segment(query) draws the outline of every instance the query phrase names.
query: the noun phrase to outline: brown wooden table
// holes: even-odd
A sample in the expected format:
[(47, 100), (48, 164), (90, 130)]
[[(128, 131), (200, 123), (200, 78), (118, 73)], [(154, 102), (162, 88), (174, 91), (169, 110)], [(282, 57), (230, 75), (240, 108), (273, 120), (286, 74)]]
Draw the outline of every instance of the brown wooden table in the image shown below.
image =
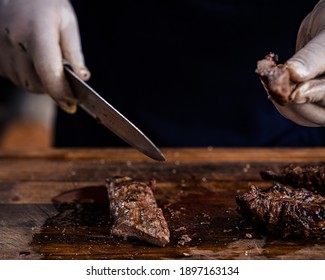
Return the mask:
[[(0, 152), (0, 259), (7, 259), (325, 259), (325, 240), (283, 239), (258, 233), (246, 224), (236, 210), (235, 196), (249, 190), (252, 183), (262, 187), (271, 184), (260, 179), (259, 171), (268, 167), (280, 167), (290, 162), (311, 163), (325, 163), (325, 149), (320, 148), (308, 149), (225, 149), (220, 148), (184, 149), (162, 149), (168, 162), (156, 162), (131, 149), (61, 149), (30, 151)], [(156, 199), (163, 210), (171, 231), (171, 242), (165, 249), (134, 240), (122, 240), (110, 235), (111, 224), (105, 187), (105, 178), (118, 175), (126, 175), (146, 181), (153, 177), (157, 179)]]

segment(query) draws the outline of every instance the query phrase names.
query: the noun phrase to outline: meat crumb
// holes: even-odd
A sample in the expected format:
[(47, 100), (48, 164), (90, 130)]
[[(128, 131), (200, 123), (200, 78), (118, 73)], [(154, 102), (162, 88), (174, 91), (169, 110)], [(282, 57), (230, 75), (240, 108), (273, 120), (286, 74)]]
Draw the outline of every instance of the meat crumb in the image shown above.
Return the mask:
[(245, 238), (252, 239), (253, 237), (254, 236), (250, 233), (246, 233), (245, 236)]
[(181, 236), (179, 242), (178, 240), (178, 245), (182, 246), (186, 245), (184, 244), (187, 243), (191, 241), (192, 239), (188, 236), (190, 235), (185, 234)]
[(175, 232), (182, 231), (186, 231), (186, 227), (182, 226), (183, 227), (180, 227), (174, 230)]

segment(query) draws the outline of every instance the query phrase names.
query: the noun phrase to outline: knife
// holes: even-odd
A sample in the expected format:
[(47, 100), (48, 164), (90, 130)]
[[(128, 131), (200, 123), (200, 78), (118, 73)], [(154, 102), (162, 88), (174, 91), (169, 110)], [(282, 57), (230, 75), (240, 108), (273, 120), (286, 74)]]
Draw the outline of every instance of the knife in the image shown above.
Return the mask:
[(166, 160), (163, 154), (153, 143), (150, 139), (133, 124), (86, 83), (77, 76), (73, 71), (71, 67), (68, 63), (64, 62), (64, 70), (68, 81), (72, 89), (73, 93), (78, 100), (78, 105), (94, 118), (100, 123), (109, 129), (127, 143), (154, 160), (162, 161)]

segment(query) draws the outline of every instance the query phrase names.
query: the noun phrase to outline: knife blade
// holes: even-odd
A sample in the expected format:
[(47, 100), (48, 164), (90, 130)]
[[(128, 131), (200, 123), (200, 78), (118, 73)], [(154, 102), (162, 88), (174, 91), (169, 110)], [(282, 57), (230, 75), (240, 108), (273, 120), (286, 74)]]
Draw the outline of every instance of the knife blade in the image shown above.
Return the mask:
[(154, 160), (162, 161), (166, 160), (163, 154), (147, 136), (102, 97), (93, 89), (76, 75), (69, 64), (64, 63), (64, 68), (67, 79), (72, 89), (73, 93), (78, 100), (78, 105), (100, 123), (109, 129), (127, 143)]

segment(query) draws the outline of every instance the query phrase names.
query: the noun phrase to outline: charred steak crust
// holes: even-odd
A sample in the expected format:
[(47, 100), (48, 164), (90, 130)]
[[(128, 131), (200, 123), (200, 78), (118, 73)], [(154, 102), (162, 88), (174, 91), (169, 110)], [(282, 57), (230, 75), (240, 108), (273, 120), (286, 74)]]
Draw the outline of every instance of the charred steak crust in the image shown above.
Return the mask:
[(157, 203), (152, 190), (152, 186), (143, 182), (136, 181), (129, 177), (115, 177), (113, 178), (107, 178), (106, 183), (110, 206), (110, 214), (114, 222), (112, 229), (112, 234), (120, 237), (127, 238), (132, 237), (162, 247), (169, 243), (170, 239), (170, 232), (166, 221), (163, 215), (162, 209), (158, 207)]
[(257, 62), (257, 67), (255, 71), (260, 78), (264, 86), (267, 90), (270, 98), (280, 105), (286, 105), (289, 101), (289, 97), (291, 93), (295, 86), (295, 84), (290, 79), (290, 74), (284, 65), (277, 64), (278, 60), (278, 56), (273, 53), (269, 53), (265, 58)]
[(253, 223), (252, 224), (273, 234), (284, 237), (290, 236), (317, 237), (324, 237), (325, 225), (325, 198), (321, 196), (304, 189), (295, 189), (279, 184), (277, 184), (266, 189), (262, 190), (256, 186), (252, 186), (250, 191), (236, 197), (236, 201), (238, 206), (237, 211)]
[(307, 165), (301, 166), (294, 164), (289, 164), (277, 172), (271, 169), (267, 169), (260, 172), (261, 178), (265, 180), (273, 181), (281, 183), (296, 188), (304, 188), (310, 191), (321, 194), (321, 195), (325, 195), (325, 165)]

